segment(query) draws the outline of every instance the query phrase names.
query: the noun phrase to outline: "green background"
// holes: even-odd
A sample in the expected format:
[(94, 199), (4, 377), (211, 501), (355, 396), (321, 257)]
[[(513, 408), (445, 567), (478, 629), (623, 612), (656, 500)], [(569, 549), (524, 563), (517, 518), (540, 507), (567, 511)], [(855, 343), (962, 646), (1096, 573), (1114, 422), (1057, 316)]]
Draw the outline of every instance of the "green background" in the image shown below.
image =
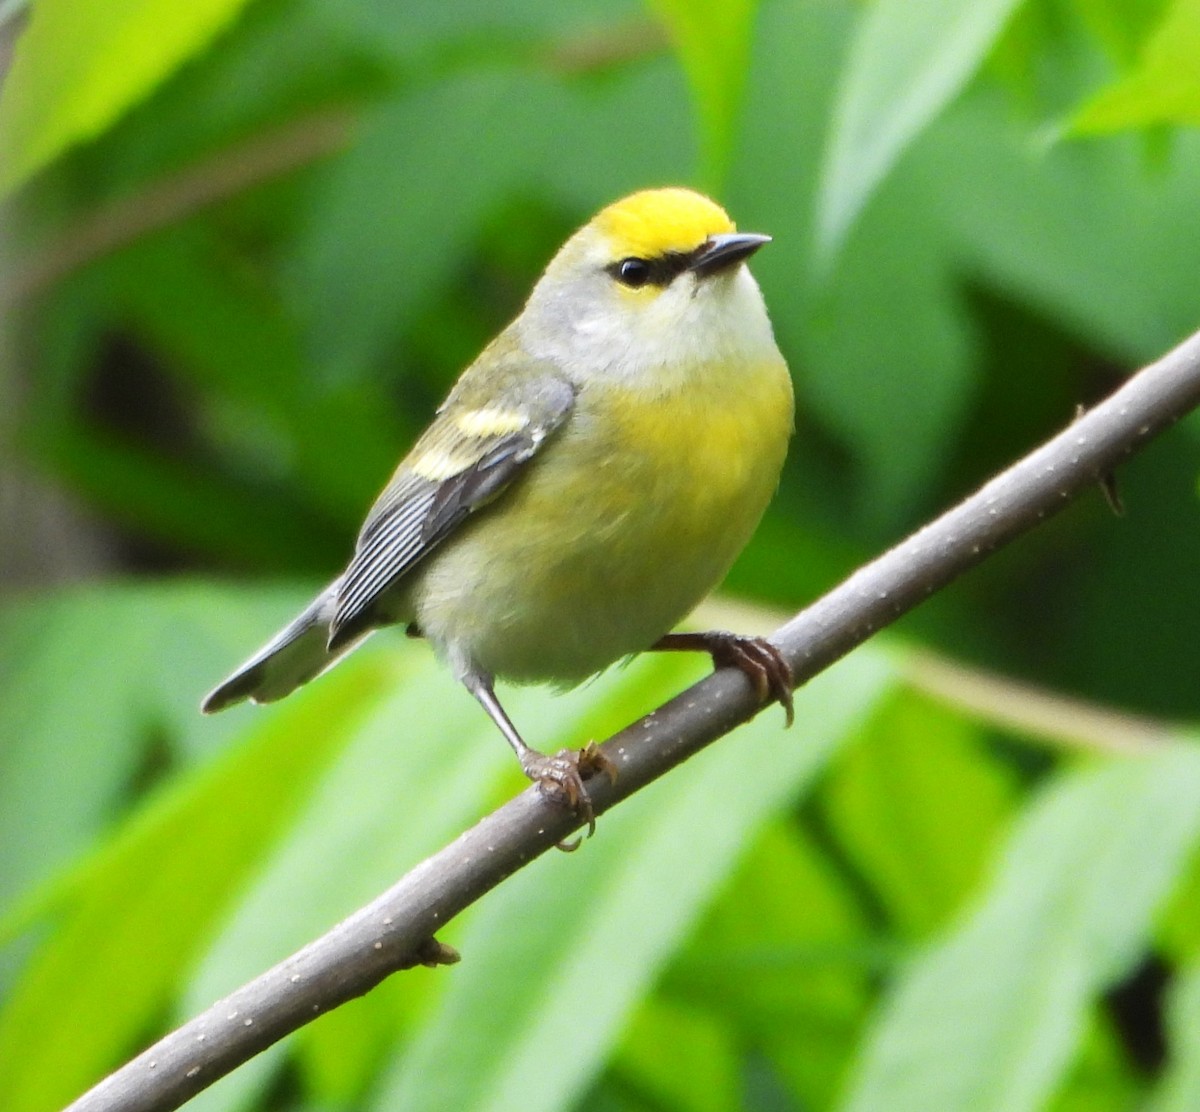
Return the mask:
[[(15, 1), (0, 6), (0, 34), (13, 51), (0, 99), (0, 305), (0, 1092), (9, 1112), (57, 1109), (149, 1041), (338, 921), (522, 784), (495, 730), (420, 646), (388, 633), (285, 704), (201, 718), (199, 697), (343, 565), (364, 510), (459, 371), (512, 315), (556, 246), (598, 207), (634, 188), (679, 182), (708, 191), (773, 244), (753, 262), (798, 389), (799, 427), (775, 504), (706, 619), (766, 630), (1054, 432), (1200, 323), (1200, 0), (655, 0), (413, 0)], [(193, 1102), (204, 1111), (437, 1109), (720, 1110), (1180, 1110), (1200, 1107), (1200, 752), (1196, 751), (1199, 426), (1187, 420), (1119, 471), (1122, 517), (1096, 491), (979, 568), (800, 693), (793, 732), (773, 709), (610, 815), (578, 854), (539, 860), (445, 930), (462, 964), (401, 974), (247, 1065)], [(705, 671), (701, 661), (641, 660), (569, 695), (506, 689), (511, 715), (543, 749), (606, 736)]]

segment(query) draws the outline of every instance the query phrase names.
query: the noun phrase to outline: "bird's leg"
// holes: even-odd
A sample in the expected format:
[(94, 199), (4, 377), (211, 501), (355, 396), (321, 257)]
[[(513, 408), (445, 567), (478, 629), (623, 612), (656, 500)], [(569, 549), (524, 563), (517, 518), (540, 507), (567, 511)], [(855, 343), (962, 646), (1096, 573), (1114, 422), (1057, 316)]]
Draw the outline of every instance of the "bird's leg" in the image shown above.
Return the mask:
[(654, 651), (703, 651), (710, 655), (716, 668), (731, 666), (737, 668), (747, 676), (761, 701), (778, 701), (785, 710), (786, 725), (790, 726), (794, 719), (793, 697), (794, 679), (790, 665), (776, 646), (764, 638), (745, 636), (721, 630), (690, 633), (668, 633), (649, 647)]
[[(543, 793), (570, 807), (587, 823), (589, 837), (595, 831), (595, 817), (591, 801), (583, 781), (600, 771), (615, 781), (616, 769), (611, 760), (593, 743), (580, 750), (564, 749), (552, 757), (535, 750), (526, 744), (496, 697), (491, 677), (473, 672), (462, 678), (464, 683), (484, 709), (514, 750), (526, 776), (538, 784)], [(559, 848), (574, 849), (575, 845), (561, 844)]]

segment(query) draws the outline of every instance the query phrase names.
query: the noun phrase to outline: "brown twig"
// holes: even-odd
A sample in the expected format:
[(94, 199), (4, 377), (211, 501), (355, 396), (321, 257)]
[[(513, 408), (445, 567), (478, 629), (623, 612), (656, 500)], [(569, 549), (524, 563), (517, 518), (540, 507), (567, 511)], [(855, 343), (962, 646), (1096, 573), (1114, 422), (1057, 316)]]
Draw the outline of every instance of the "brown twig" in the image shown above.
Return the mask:
[(338, 108), (319, 111), (221, 151), (173, 175), (158, 179), (142, 190), (97, 209), (38, 250), (37, 257), (15, 262), (0, 289), (0, 309), (29, 301), (79, 267), (149, 233), (176, 222), (204, 208), (336, 151), (347, 141), (354, 118), (350, 109)]
[[(176, 1107), (261, 1050), (326, 1011), (371, 988), (391, 973), (437, 953), (428, 942), (439, 928), (505, 878), (564, 839), (580, 824), (575, 816), (549, 803), (531, 787), (415, 868), (388, 891), (318, 939), (167, 1036), (80, 1098), (68, 1112), (165, 1112)], [(1057, 511), (1200, 402), (1200, 337), (1199, 333), (1132, 378), (1114, 395), (944, 515), (862, 569), (784, 626), (773, 639), (791, 662), (798, 684), (806, 681), (1000, 547)], [(588, 786), (596, 814), (601, 814), (762, 709), (743, 674), (727, 669), (714, 674), (605, 743), (604, 750), (620, 771), (615, 784), (598, 777)]]
[(661, 21), (648, 19), (636, 19), (565, 38), (551, 46), (544, 56), (544, 65), (550, 72), (570, 76), (604, 71), (667, 50), (671, 44)]
[[(234, 145), (87, 214), (37, 251), (37, 256), (16, 261), (0, 282), (0, 310), (27, 303), (81, 266), (147, 234), (185, 218), (206, 207), (338, 151), (347, 143), (356, 114), (347, 107), (325, 108)], [(536, 59), (549, 72), (570, 76), (603, 71), (667, 49), (669, 44), (660, 23), (650, 20), (637, 20), (551, 42)]]

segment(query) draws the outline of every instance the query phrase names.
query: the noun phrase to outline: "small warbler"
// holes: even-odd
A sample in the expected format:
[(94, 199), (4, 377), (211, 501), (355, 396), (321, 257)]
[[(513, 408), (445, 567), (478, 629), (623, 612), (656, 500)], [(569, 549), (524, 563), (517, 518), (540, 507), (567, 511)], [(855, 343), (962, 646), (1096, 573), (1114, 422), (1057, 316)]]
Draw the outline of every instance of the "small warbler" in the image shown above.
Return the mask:
[(702, 650), (748, 674), (760, 697), (780, 700), (791, 722), (791, 675), (785, 660), (767, 641), (724, 633), (668, 633), (719, 582), (756, 527), (777, 485), (793, 423), (792, 386), (759, 290), (744, 262), (770, 238), (738, 231), (720, 206), (690, 190), (671, 188), (637, 192), (604, 209), (565, 243), (535, 286), (522, 312), (469, 366), (368, 513), (349, 565), (304, 612), (204, 699), (209, 713), (243, 700), (275, 701), (322, 672), (376, 628), (398, 622), (428, 641), (499, 727), (530, 778), (593, 822), (583, 778), (615, 767), (594, 747), (547, 756), (527, 746), (496, 698), (493, 678), (572, 686), (627, 655), (650, 649)]

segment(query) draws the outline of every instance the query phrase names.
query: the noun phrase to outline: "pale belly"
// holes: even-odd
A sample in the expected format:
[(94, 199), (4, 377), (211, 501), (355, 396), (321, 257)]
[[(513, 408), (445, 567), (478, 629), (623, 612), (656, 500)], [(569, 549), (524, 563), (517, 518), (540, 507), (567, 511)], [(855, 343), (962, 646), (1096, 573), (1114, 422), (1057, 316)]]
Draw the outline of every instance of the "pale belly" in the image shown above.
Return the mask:
[(574, 683), (651, 644), (678, 622), (718, 583), (749, 538), (776, 488), (792, 423), (790, 382), (780, 363), (740, 377), (737, 392), (673, 402), (669, 424), (651, 406), (626, 407), (619, 420), (620, 440), (602, 434), (585, 404), (580, 406), (567, 427), (511, 488), (431, 557), (413, 584), (412, 602), (422, 631), (443, 653), (508, 680)]

